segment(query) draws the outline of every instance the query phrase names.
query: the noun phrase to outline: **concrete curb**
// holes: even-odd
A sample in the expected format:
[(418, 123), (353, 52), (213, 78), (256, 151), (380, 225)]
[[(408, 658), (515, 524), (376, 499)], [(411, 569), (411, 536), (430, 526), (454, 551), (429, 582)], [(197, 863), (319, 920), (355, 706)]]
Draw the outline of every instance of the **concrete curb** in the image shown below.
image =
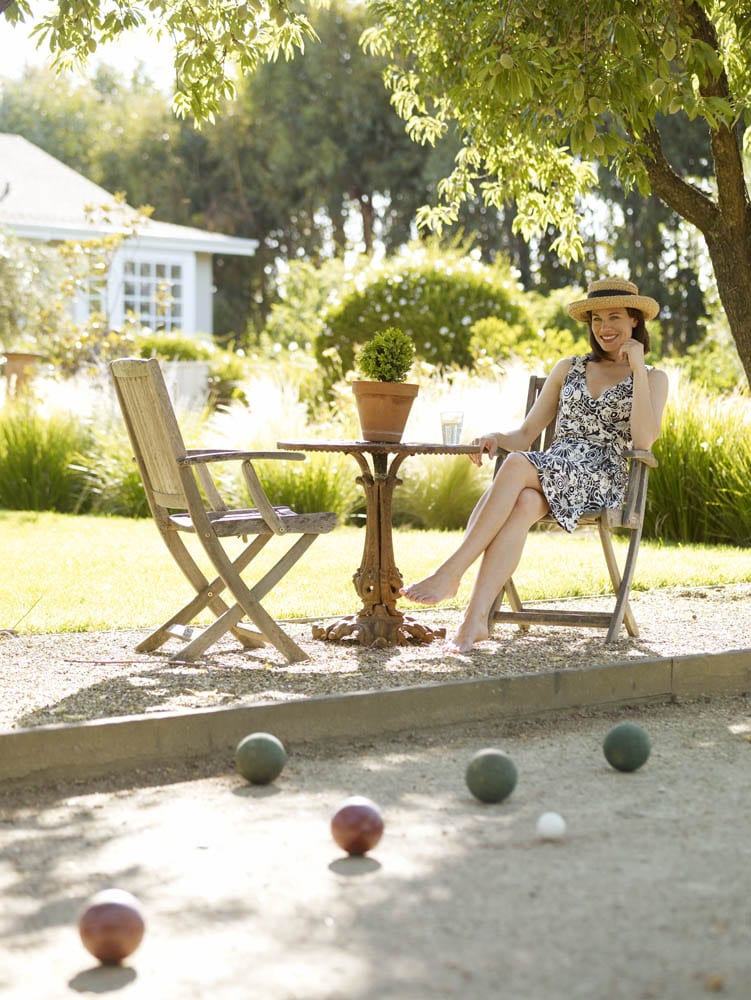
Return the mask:
[(232, 761), (238, 741), (252, 731), (272, 731), (287, 744), (349, 738), (371, 738), (380, 734), (475, 721), (524, 717), (578, 708), (607, 707), (703, 696), (737, 694), (751, 691), (751, 649), (664, 659), (619, 662), (606, 666), (402, 688), (240, 707), (124, 717), (82, 723), (48, 726), (0, 733), (0, 781), (32, 781), (108, 773), (204, 757), (222, 751)]

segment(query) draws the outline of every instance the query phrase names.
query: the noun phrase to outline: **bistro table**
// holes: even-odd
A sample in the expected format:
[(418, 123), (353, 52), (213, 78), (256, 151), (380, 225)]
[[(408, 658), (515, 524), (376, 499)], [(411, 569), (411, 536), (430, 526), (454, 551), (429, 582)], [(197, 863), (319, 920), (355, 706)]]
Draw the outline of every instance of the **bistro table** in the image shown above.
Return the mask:
[(421, 454), (449, 456), (479, 454), (479, 446), (424, 443), (348, 441), (288, 442), (277, 442), (279, 449), (309, 452), (331, 452), (352, 455), (359, 465), (362, 474), (356, 478), (364, 490), (366, 502), (365, 539), (361, 563), (353, 578), (354, 587), (363, 604), (358, 613), (340, 618), (328, 625), (313, 625), (313, 638), (334, 641), (354, 637), (362, 646), (385, 646), (426, 644), (445, 636), (445, 628), (434, 629), (400, 612), (396, 607), (403, 578), (395, 563), (392, 533), (392, 497), (394, 488), (402, 482), (396, 474), (403, 461), (410, 456)]

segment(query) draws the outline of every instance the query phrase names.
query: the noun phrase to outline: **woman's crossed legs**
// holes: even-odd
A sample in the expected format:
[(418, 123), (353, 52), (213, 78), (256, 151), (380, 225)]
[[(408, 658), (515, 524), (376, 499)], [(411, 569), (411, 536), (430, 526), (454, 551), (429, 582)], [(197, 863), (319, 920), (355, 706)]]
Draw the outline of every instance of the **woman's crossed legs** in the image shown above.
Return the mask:
[(483, 557), (464, 617), (456, 633), (448, 643), (450, 651), (467, 652), (474, 643), (488, 638), (488, 616), (494, 600), (519, 563), (529, 529), (550, 510), (541, 488), (538, 471), (521, 453), (512, 453), (506, 458), (492, 483), (480, 499), (471, 515), (463, 538), (457, 550), (428, 577), (400, 590), (404, 596), (418, 603), (434, 605), (455, 595), (465, 572), (479, 556)]

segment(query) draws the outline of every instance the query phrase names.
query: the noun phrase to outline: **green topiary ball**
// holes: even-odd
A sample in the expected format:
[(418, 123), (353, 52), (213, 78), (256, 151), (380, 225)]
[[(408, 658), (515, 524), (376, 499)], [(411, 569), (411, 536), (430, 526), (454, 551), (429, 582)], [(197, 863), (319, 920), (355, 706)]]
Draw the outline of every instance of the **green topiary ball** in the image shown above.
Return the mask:
[(518, 776), (516, 767), (512, 759), (505, 752), (491, 748), (487, 748), (477, 752), (471, 759), (466, 769), (465, 779), (470, 792), (481, 801), (489, 803), (497, 803), (508, 797), (515, 788)]
[(257, 784), (267, 784), (273, 781), (283, 771), (287, 758), (286, 750), (280, 740), (272, 734), (259, 732), (251, 734), (242, 739), (237, 747), (235, 760), (237, 771), (250, 782)]
[(637, 724), (629, 722), (623, 722), (612, 727), (606, 735), (603, 742), (603, 751), (606, 759), (615, 769), (626, 772), (634, 771), (641, 767), (648, 759), (651, 749), (651, 743), (649, 737), (642, 727)]
[(389, 327), (374, 334), (357, 355), (355, 360), (356, 366), (366, 380), (400, 383), (405, 381), (415, 357), (415, 346), (411, 337), (397, 327)]

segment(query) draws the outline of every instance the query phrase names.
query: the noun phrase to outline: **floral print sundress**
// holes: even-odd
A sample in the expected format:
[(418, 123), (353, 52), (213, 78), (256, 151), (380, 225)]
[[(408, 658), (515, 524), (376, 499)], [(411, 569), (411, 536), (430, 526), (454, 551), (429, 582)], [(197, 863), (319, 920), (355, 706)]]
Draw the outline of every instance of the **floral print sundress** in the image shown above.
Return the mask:
[(586, 381), (586, 358), (574, 357), (562, 387), (554, 441), (547, 451), (520, 452), (538, 469), (542, 489), (555, 519), (567, 532), (573, 532), (584, 513), (605, 508), (618, 508), (622, 503), (628, 476), (627, 461), (622, 452), (632, 446), (630, 424), (633, 395), (633, 377), (630, 373), (624, 380), (606, 389), (596, 399), (591, 396)]

